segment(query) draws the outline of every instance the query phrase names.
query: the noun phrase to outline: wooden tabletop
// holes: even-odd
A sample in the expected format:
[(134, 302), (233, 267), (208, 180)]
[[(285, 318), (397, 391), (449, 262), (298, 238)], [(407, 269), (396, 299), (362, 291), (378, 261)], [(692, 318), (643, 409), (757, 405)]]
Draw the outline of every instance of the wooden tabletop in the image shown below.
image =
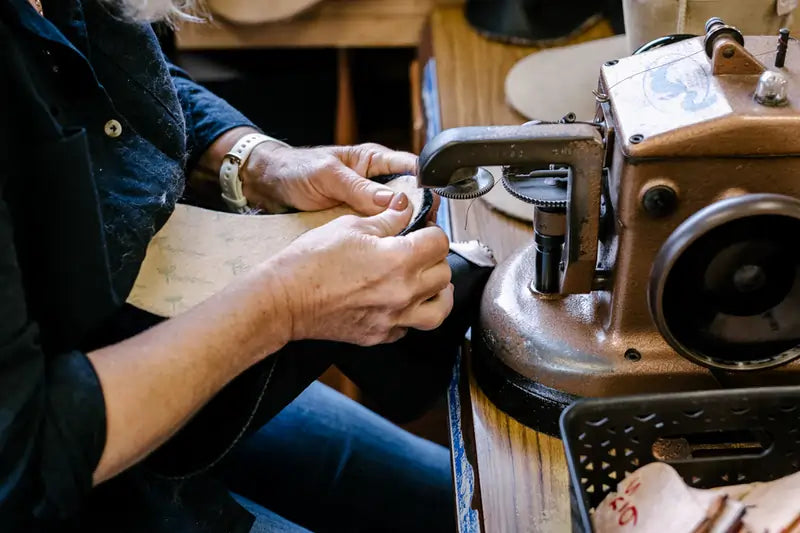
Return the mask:
[[(483, 533), (534, 532), (554, 533), (571, 530), (567, 469), (561, 441), (528, 428), (495, 407), (477, 386), (473, 377), (464, 369), (468, 400), (463, 400), (462, 409), (471, 411), (463, 416), (462, 431), (471, 451), (480, 503), (478, 508)], [(504, 82), (507, 73), (518, 60), (534, 52), (535, 48), (506, 45), (488, 41), (470, 29), (460, 8), (442, 7), (434, 11), (431, 22), (432, 54), (435, 58), (442, 129), (474, 125), (499, 125), (518, 124), (526, 120), (505, 103)], [(454, 200), (450, 204), (450, 220), (453, 236), (457, 240), (478, 238), (489, 245), (501, 261), (532, 237), (531, 226), (492, 211), (482, 200), (471, 202)], [(601, 23), (580, 36), (575, 42), (611, 36), (612, 32), (607, 24)]]

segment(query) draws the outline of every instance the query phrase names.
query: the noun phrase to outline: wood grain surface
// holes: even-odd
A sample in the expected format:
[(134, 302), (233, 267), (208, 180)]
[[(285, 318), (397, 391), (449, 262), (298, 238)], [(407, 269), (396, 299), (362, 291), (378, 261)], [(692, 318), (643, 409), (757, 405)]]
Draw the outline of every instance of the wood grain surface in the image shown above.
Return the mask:
[(176, 43), (179, 50), (226, 49), (245, 48), (316, 47), (342, 48), (347, 47), (417, 47), (421, 33), (435, 5), (456, 3), (460, 0), (326, 0), (318, 5), (290, 20), (258, 25), (234, 25), (218, 19), (209, 24), (182, 23), (180, 29), (176, 34)]
[[(463, 428), (474, 448), (481, 507), (481, 520), (484, 533), (509, 532), (570, 532), (568, 477), (561, 441), (527, 428), (495, 407), (469, 375), (469, 401), (471, 405), (471, 427)], [(503, 125), (520, 123), (525, 120), (505, 103), (504, 78), (515, 62), (537, 49), (489, 42), (471, 30), (459, 8), (441, 7), (435, 10), (431, 18), (432, 51), (436, 61), (442, 128), (477, 125)], [(481, 201), (450, 201), (450, 214), (454, 239), (478, 238), (490, 246), (501, 261), (533, 236), (530, 226), (493, 211)], [(606, 37), (613, 33), (605, 22), (590, 29), (574, 42)]]

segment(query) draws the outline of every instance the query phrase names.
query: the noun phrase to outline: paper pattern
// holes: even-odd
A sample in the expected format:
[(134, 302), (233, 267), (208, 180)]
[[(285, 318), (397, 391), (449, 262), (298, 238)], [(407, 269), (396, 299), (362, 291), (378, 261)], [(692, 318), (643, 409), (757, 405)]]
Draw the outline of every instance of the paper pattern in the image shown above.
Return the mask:
[[(273, 215), (245, 215), (220, 212), (179, 204), (167, 222), (151, 241), (133, 288), (127, 300), (131, 305), (162, 317), (170, 317), (186, 311), (223, 289), (227, 284), (276, 254), (305, 232), (323, 225), (343, 215), (356, 214), (352, 209), (342, 206), (322, 211)], [(421, 208), (422, 190), (417, 188), (416, 178), (409, 176), (395, 179), (387, 184), (392, 189), (406, 193), (414, 207), (413, 221)]]

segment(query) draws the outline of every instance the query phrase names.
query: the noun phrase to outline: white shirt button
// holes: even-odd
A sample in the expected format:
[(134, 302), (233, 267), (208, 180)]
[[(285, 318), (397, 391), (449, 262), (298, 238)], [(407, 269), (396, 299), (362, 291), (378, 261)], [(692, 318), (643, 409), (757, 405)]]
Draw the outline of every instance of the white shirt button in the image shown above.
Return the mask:
[(104, 126), (104, 131), (107, 136), (114, 138), (119, 137), (122, 133), (122, 126), (119, 121), (113, 119), (106, 122)]

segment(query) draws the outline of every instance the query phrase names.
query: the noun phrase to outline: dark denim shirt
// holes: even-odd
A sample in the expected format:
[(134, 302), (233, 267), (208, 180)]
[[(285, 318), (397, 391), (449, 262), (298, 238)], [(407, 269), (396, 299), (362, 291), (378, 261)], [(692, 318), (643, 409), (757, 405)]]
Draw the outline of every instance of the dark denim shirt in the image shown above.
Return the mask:
[[(165, 222), (183, 191), (185, 173), (215, 138), (232, 127), (252, 124), (233, 108), (189, 79), (187, 75), (167, 62), (149, 25), (128, 23), (96, 0), (44, 0), (46, 19), (39, 16), (26, 0), (0, 0), (0, 531), (62, 530), (87, 508), (92, 475), (105, 445), (105, 408), (101, 386), (85, 354), (99, 330), (118, 313), (136, 277), (149, 240)], [(123, 530), (106, 523), (106, 531)], [(227, 524), (224, 530), (240, 529)]]

